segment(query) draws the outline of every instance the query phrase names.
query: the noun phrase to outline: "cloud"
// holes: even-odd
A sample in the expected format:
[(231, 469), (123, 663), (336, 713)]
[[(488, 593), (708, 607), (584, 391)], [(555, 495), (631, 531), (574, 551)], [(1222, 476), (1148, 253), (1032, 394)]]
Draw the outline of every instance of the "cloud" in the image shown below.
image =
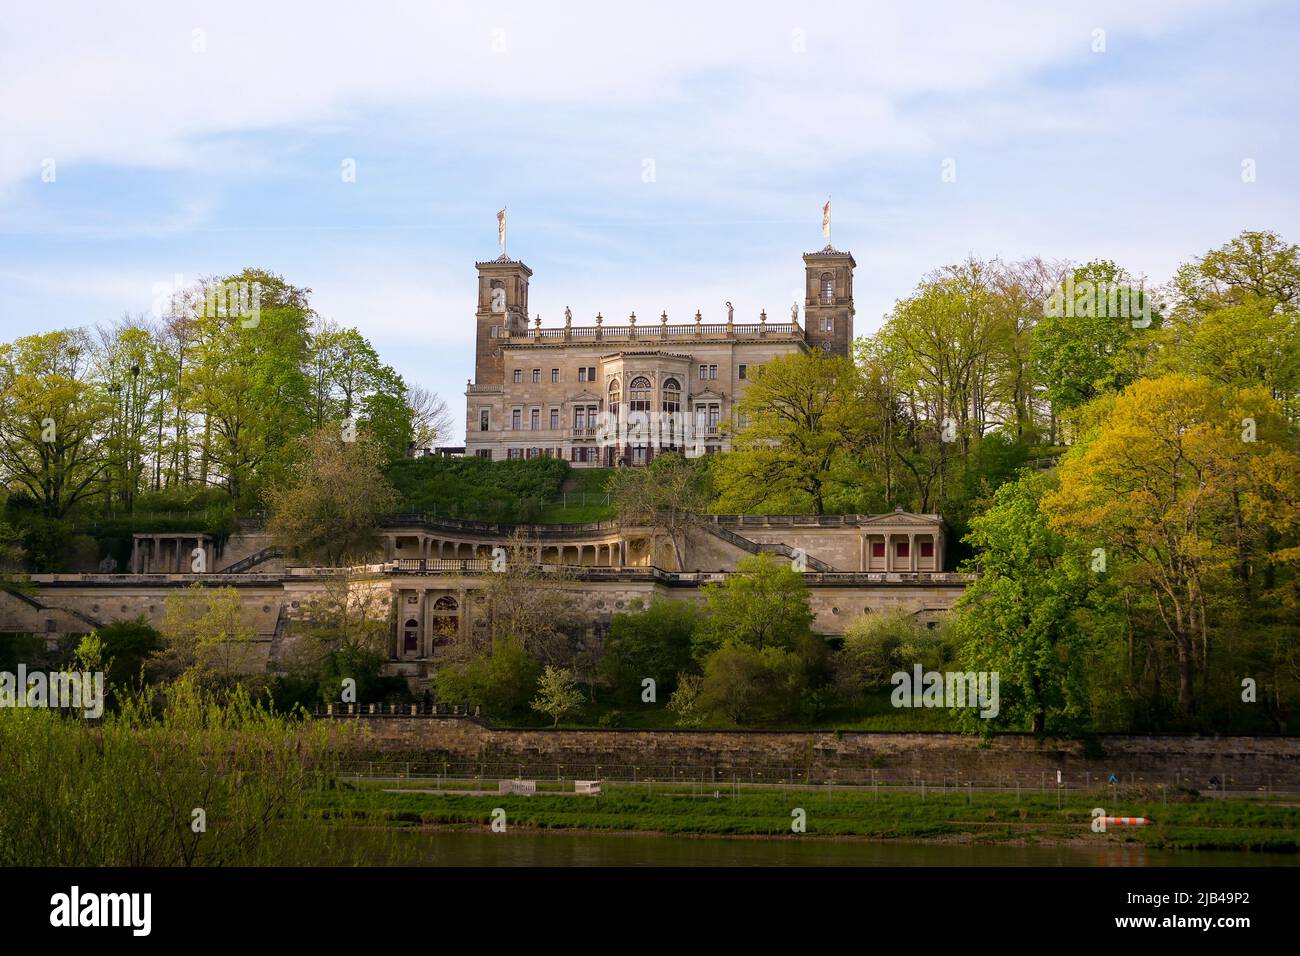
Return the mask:
[[(604, 3), (552, 5), (376, 2), (362, 5), (334, 0), (302, 7), (230, 1), (196, 12), (169, 3), (18, 7), (9, 11), (0, 43), (0, 122), (7, 133), (0, 149), (0, 188), (37, 177), (42, 159), (55, 158), (66, 169), (87, 163), (172, 170), (205, 162), (204, 140), (237, 132), (344, 127), (368, 109), (425, 103), (475, 104), (487, 115), (500, 105), (565, 104), (577, 110), (622, 108), (631, 114), (659, 104), (667, 117), (688, 115), (701, 91), (728, 91), (704, 95), (703, 118), (687, 124), (692, 138), (808, 158), (872, 148), (914, 148), (927, 142), (924, 129), (899, 115), (908, 97), (977, 91), (1016, 82), (1042, 69), (1087, 61), (1093, 28), (1105, 27), (1115, 44), (1195, 22), (1222, 5), (1206, 3), (967, 4), (751, 3), (739, 17), (729, 8), (680, 3), (616, 9)], [(519, 129), (502, 127), (498, 142), (507, 144)]]

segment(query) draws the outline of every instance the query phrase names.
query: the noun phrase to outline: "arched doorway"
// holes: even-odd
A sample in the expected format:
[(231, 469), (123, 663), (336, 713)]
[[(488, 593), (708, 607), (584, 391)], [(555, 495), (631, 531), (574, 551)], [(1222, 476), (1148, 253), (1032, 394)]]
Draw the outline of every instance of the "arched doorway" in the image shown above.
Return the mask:
[(455, 598), (449, 595), (443, 595), (436, 600), (433, 606), (431, 614), (431, 640), (433, 648), (443, 647), (454, 643), (459, 633), (459, 603)]

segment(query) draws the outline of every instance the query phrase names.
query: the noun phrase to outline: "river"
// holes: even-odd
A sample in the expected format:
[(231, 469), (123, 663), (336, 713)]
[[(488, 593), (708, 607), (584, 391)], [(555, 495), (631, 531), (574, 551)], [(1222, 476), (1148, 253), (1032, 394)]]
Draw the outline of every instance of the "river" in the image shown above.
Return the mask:
[(1182, 866), (1300, 866), (1300, 854), (1256, 853), (1244, 851), (1182, 851), (1156, 850), (1133, 844), (1090, 847), (1068, 846), (1023, 846), (888, 842), (860, 840), (690, 838), (676, 836), (543, 832), (519, 830), (498, 834), (483, 830), (410, 830), (371, 831), (356, 848), (367, 863), (397, 862), (437, 867), (708, 866), (1101, 866), (1105, 867)]

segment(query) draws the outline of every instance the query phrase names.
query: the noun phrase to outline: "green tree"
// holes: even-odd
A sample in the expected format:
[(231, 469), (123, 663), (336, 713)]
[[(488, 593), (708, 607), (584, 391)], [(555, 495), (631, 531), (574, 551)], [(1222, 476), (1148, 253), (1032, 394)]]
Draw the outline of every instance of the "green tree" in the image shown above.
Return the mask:
[(809, 634), (813, 619), (807, 587), (802, 574), (791, 567), (789, 563), (767, 554), (746, 556), (738, 562), (736, 572), (729, 575), (722, 583), (708, 584), (702, 588), (706, 601), (707, 619), (697, 632), (695, 657), (702, 658), (727, 643), (741, 644), (760, 650), (771, 647), (792, 650)]
[(449, 664), (439, 668), (434, 682), (439, 700), (451, 702), (466, 702), (479, 705), (489, 717), (506, 718), (528, 708), (530, 696), (536, 688), (541, 669), (517, 639), (506, 637), (493, 643), (489, 653), (466, 661)]
[(763, 648), (733, 643), (718, 649), (705, 660), (703, 678), (698, 699), (694, 705), (698, 712), (714, 720), (734, 725), (777, 723), (798, 716), (809, 683), (805, 663), (797, 653), (774, 645)]
[(1029, 730), (1035, 734), (1079, 728), (1088, 716), (1089, 699), (1086, 668), (1091, 648), (1117, 639), (1116, 618), (1107, 600), (1106, 579), (1091, 570), (1088, 553), (1051, 529), (1039, 503), (1052, 486), (1051, 476), (1025, 471), (1018, 481), (999, 487), (988, 510), (974, 519), (968, 541), (976, 550), (968, 569), (978, 574), (954, 607), (954, 634), (960, 645), (958, 658), (961, 669), (999, 673), (999, 713), (991, 720), (966, 712), (956, 715), (960, 724), (987, 730), (995, 725)]
[(255, 630), (243, 620), (241, 597), (235, 587), (208, 588), (197, 582), (188, 588), (168, 595), (165, 601), (164, 619), (161, 634), (164, 646), (159, 658), (165, 676), (173, 678), (187, 676), (206, 684), (231, 685), (241, 676), (254, 672), (256, 663)]
[(584, 700), (582, 692), (577, 689), (575, 676), (571, 670), (547, 665), (538, 680), (538, 694), (531, 704), (533, 710), (553, 718), (553, 726), (557, 726), (561, 718), (577, 712)]
[[(1057, 416), (1092, 400), (1104, 392), (1119, 392), (1141, 373), (1138, 344), (1141, 339), (1151, 340), (1161, 319), (1152, 311), (1150, 327), (1142, 327), (1141, 307), (1150, 308), (1151, 300), (1135, 286), (1127, 272), (1109, 260), (1097, 260), (1074, 269), (1071, 287), (1055, 292), (1034, 330), (1032, 352), (1037, 377), (1044, 385), (1046, 396)], [(1128, 302), (1127, 314), (1111, 314), (1121, 312), (1122, 303)]]
[(693, 664), (693, 637), (701, 621), (701, 611), (695, 604), (672, 600), (655, 600), (649, 607), (615, 614), (612, 619), (601, 670), (620, 698), (633, 699), (641, 693), (641, 680), (648, 677), (656, 680), (656, 693), (671, 694), (677, 683), (677, 674), (690, 670)]
[(360, 559), (373, 552), (379, 542), (378, 528), (382, 517), (395, 511), (400, 500), (382, 472), (383, 454), (366, 433), (347, 434), (328, 428), (318, 430), (300, 440), (302, 455), (289, 469), (285, 481), (271, 485), (266, 493), (269, 516), (267, 527), (272, 538), (287, 552), (309, 560), (333, 566)]
[(104, 446), (105, 427), (113, 413), (110, 400), (89, 375), (91, 349), (88, 337), (80, 329), (28, 336), (0, 346), (0, 478), (12, 489), (22, 489), (35, 503), (44, 519), (62, 520), (77, 505), (101, 493), (109, 463)]
[(95, 633), (101, 644), (104, 658), (109, 662), (105, 674), (106, 686), (134, 690), (139, 688), (144, 681), (146, 667), (152, 659), (164, 649), (164, 643), (161, 635), (143, 615), (132, 619), (118, 620), (97, 629)]
[(860, 379), (852, 362), (846, 358), (828, 357), (816, 350), (811, 353), (798, 352), (776, 357), (751, 371), (748, 387), (734, 408), (739, 422), (731, 453), (715, 464), (715, 478), (722, 494), (723, 506), (746, 510), (772, 500), (803, 499), (815, 514), (825, 514), (827, 497), (835, 488), (851, 484), (856, 473), (846, 467), (845, 453), (861, 446), (866, 428), (858, 398)]

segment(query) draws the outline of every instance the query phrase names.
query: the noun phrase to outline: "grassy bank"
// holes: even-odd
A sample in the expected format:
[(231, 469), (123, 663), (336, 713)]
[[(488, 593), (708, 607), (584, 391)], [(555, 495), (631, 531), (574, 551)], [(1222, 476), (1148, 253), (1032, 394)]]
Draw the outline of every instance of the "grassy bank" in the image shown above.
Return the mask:
[[(770, 787), (711, 788), (676, 785), (606, 784), (600, 797), (564, 795), (553, 782), (531, 797), (454, 792), (474, 786), (474, 781), (450, 782), (446, 792), (393, 792), (394, 784), (361, 783), (318, 796), (322, 815), (337, 822), (383, 824), (391, 826), (456, 825), (487, 827), (494, 809), (504, 808), (509, 826), (549, 829), (650, 832), (681, 835), (790, 836), (794, 809), (806, 811), (806, 836), (1011, 844), (1134, 842), (1161, 849), (1207, 849), (1294, 852), (1300, 849), (1300, 802), (1277, 799), (1212, 799), (1189, 793), (1136, 792), (1110, 807), (1107, 793), (1078, 794), (1057, 795), (929, 791), (924, 797), (916, 792)], [(1114, 815), (1144, 816), (1156, 821), (1151, 827), (1091, 832), (1091, 810), (1100, 804)]]

